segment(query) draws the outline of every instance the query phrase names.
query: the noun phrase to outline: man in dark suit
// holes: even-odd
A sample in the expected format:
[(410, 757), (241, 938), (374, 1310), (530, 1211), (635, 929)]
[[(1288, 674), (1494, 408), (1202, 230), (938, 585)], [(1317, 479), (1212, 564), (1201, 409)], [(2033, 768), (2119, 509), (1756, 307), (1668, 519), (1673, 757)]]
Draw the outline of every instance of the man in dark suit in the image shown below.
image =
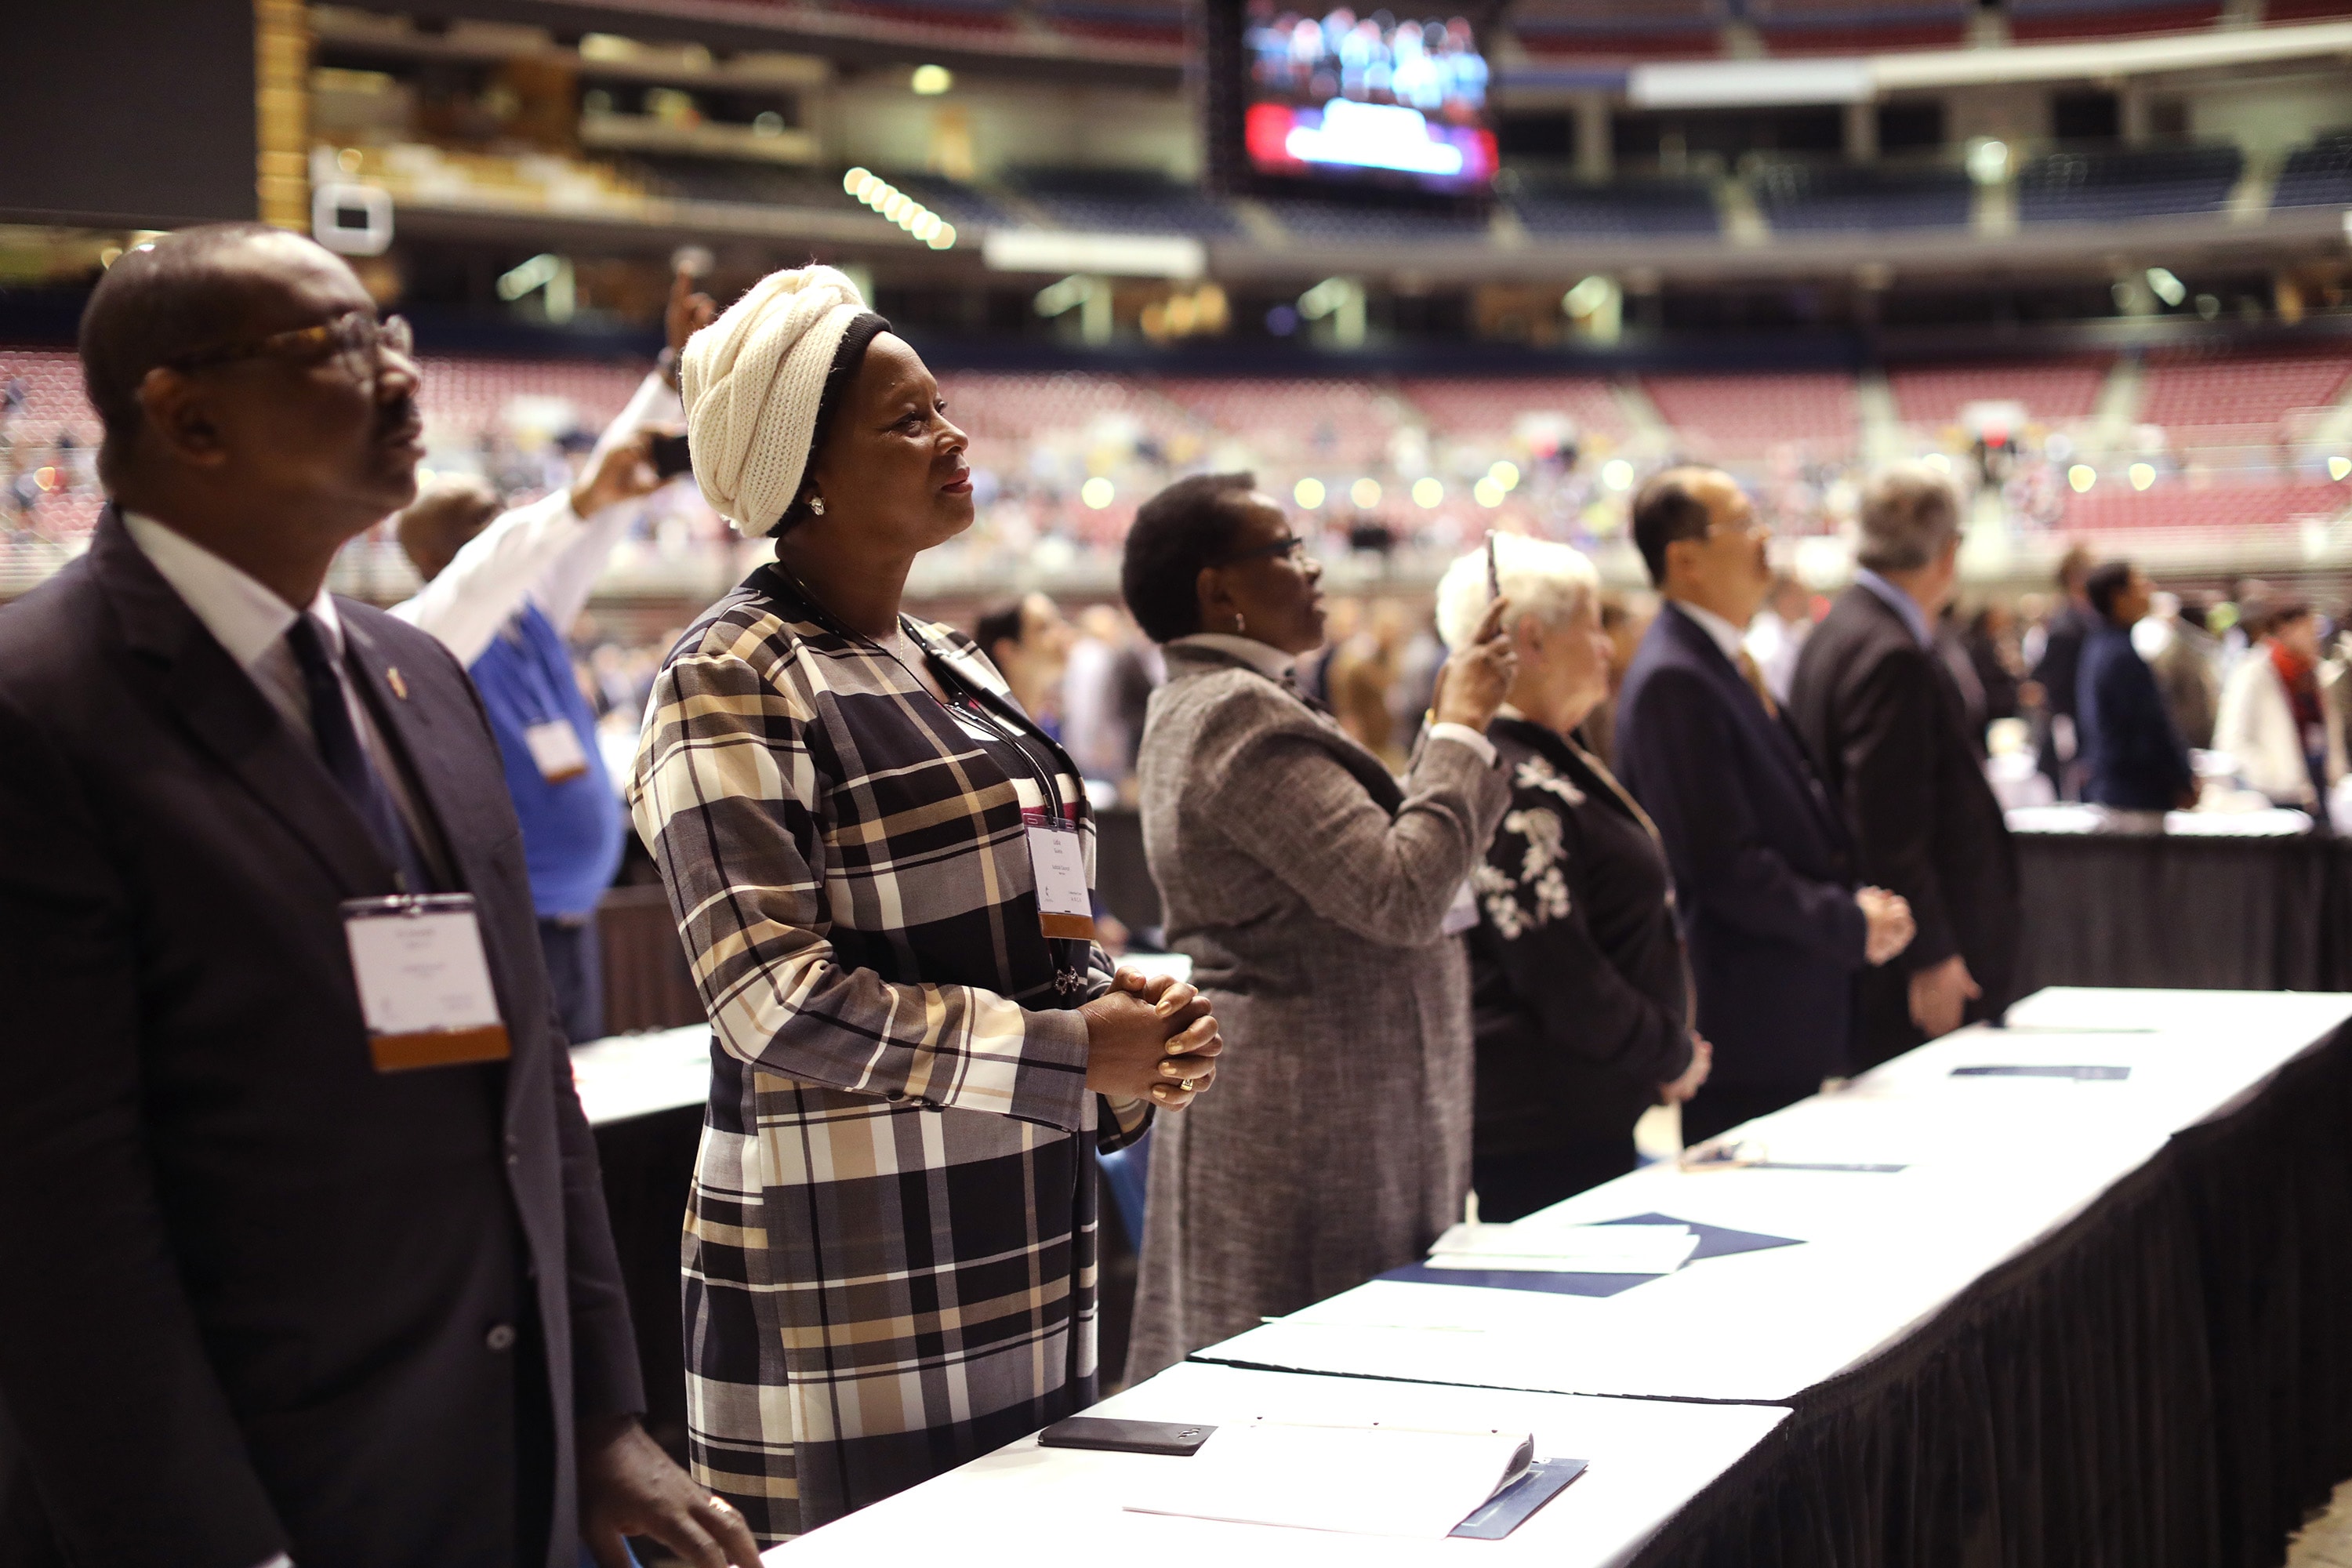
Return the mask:
[(2042, 650), (2031, 675), (2042, 692), (2044, 721), (2039, 752), (2039, 767), (2052, 781), (2059, 798), (2071, 801), (2082, 798), (2084, 742), (2077, 709), (2078, 678), (2084, 648), (2098, 619), (2084, 594), (2084, 583), (2094, 560), (2086, 549), (2075, 544), (2063, 554), (2056, 577), (2062, 599), (2046, 625)]
[(1851, 844), (1739, 637), (1771, 584), (1767, 530), (1731, 478), (1712, 468), (1672, 468), (1653, 478), (1635, 499), (1634, 539), (1666, 602), (1636, 653), (1621, 693), (1617, 733), (1619, 775), (1654, 818), (1667, 852), (1687, 936), (1697, 1001), (1696, 1030), (1716, 1047), (1713, 1077), (1683, 1110), (1685, 1142), (1695, 1142), (1815, 1092), (1824, 1079), (1849, 1073), (1854, 972), (1891, 959), (1911, 937), (1911, 917), (1901, 897), (1875, 888), (1854, 889)]
[[(96, 289), (81, 327), (86, 383), (106, 426), (100, 469), (113, 500), (87, 554), (0, 619), (0, 1562), (197, 1568), (403, 1568), (426, 1563), (578, 1568), (583, 1537), (607, 1568), (625, 1561), (622, 1532), (656, 1535), (703, 1568), (756, 1561), (749, 1534), (653, 1446), (592, 1144), (552, 1016), (520, 842), (494, 741), (464, 673), (432, 637), (321, 588), (337, 548), (413, 496), (419, 426), (404, 325), (383, 321), (347, 266), (308, 240), (250, 225), (185, 230), (125, 254)], [(474, 927), (437, 925), (485, 973), (495, 1025), (411, 1030), (364, 1005), (342, 904), (402, 892), (471, 895)], [(393, 985), (381, 994), (415, 1006), (424, 988)]]
[(1960, 531), (1958, 500), (1947, 480), (1923, 468), (1906, 467), (1879, 477), (1864, 497), (1857, 582), (1837, 600), (1801, 653), (1790, 695), (1790, 717), (1855, 843), (1860, 875), (1906, 898), (1918, 931), (1898, 961), (1865, 973), (1860, 987), (1860, 1066), (1874, 1065), (1958, 1026), (1965, 1017), (1998, 1016), (2009, 1001), (2021, 913), (2014, 853), (2001, 811), (1979, 764), (1962, 696), (1932, 630), (1957, 585)]
[(2105, 563), (2091, 573), (2084, 590), (2098, 621), (2084, 648), (2076, 696), (2087, 771), (2085, 800), (2159, 825), (2163, 811), (2193, 807), (2197, 797), (2193, 773), (2150, 667), (2132, 644), (2131, 630), (2149, 612), (2154, 590), (2147, 578), (2127, 562)]

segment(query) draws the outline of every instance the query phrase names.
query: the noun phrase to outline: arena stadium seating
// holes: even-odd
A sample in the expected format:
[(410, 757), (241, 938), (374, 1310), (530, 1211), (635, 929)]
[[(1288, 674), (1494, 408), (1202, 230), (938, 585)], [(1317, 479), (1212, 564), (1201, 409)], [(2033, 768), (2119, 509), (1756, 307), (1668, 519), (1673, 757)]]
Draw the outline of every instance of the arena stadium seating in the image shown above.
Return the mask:
[(1512, 13), (1511, 26), (1522, 46), (1535, 55), (1573, 55), (1580, 63), (1597, 65), (1657, 58), (1700, 58), (1719, 54), (1726, 8), (1716, 0), (1522, 0)]
[(861, 15), (886, 21), (981, 32), (1010, 32), (1015, 25), (1012, 0), (833, 0), (830, 9), (852, 15)]
[(1756, 172), (1754, 184), (1759, 209), (1775, 231), (1839, 231), (1966, 226), (1970, 218), (1974, 189), (1965, 172), (1954, 168), (1894, 167), (1824, 163), (1768, 163)]
[(2051, 153), (2026, 164), (2016, 183), (2019, 217), (2024, 222), (2098, 221), (2219, 212), (2243, 171), (2243, 153), (2236, 146), (2197, 146), (2143, 150), (2072, 151)]
[(2067, 496), (2060, 525), (2071, 531), (2193, 528), (2251, 528), (2331, 517), (2352, 502), (2352, 485), (2324, 480), (2273, 483), (2196, 485), (2173, 481), (2139, 492), (2111, 479), (2083, 494)]
[(1704, 181), (1670, 179), (1644, 180), (1627, 179), (1598, 185), (1529, 183), (1509, 200), (1514, 212), (1529, 234), (1544, 237), (1628, 236), (1714, 235), (1719, 232), (1719, 218), (1712, 191)]
[(1268, 197), (1263, 203), (1286, 230), (1299, 238), (1327, 243), (1370, 244), (1475, 242), (1487, 233), (1487, 221), (1478, 214), (1434, 208), (1378, 207), (1342, 202), (1290, 197)]
[(1412, 378), (1400, 383), (1399, 393), (1434, 434), (1455, 437), (1493, 439), (1508, 434), (1518, 416), (1530, 412), (1567, 415), (1581, 432), (1620, 437), (1627, 430), (1623, 414), (1607, 382), (1598, 377), (1547, 378), (1519, 380)]
[(2111, 363), (2104, 361), (2007, 363), (1893, 369), (1887, 377), (1900, 420), (1915, 425), (1943, 426), (1957, 420), (1964, 405), (1981, 402), (2022, 402), (2032, 420), (2048, 424), (2085, 418), (2092, 414)]
[(1188, 8), (1175, 0), (1046, 0), (1032, 6), (1032, 12), (1058, 31), (1073, 35), (1182, 45), (1186, 37)]
[(2282, 168), (2271, 199), (2273, 207), (2352, 205), (2352, 130), (2330, 133), (2290, 153)]
[(2295, 434), (2289, 423), (2295, 411), (2322, 408), (2336, 401), (2352, 374), (2352, 351), (2312, 355), (2217, 358), (2202, 354), (2152, 353), (2147, 359), (2139, 420), (2166, 428), (2176, 446), (2273, 443)]
[(1769, 374), (1649, 374), (1641, 383), (1661, 416), (1696, 456), (1724, 458), (1752, 456), (1782, 445), (1799, 444), (1824, 456), (1843, 456), (1854, 447), (1859, 428), (1853, 376), (1842, 372)]
[(1325, 463), (1360, 468), (1382, 464), (1402, 411), (1370, 382), (1175, 378), (1158, 383), (1158, 391), (1215, 430), (1243, 436), (1268, 458), (1289, 462)]
[(1906, 49), (1956, 47), (1965, 41), (1973, 7), (1963, 0), (1748, 0), (1746, 14), (1773, 54), (1865, 53)]
[(2211, 26), (2224, 11), (2221, 0), (2009, 0), (2008, 10), (2011, 38), (2021, 42), (2154, 33)]
[(1009, 184), (1058, 226), (1078, 230), (1223, 236), (1239, 230), (1228, 209), (1193, 186), (1123, 171), (1037, 170), (1017, 174)]

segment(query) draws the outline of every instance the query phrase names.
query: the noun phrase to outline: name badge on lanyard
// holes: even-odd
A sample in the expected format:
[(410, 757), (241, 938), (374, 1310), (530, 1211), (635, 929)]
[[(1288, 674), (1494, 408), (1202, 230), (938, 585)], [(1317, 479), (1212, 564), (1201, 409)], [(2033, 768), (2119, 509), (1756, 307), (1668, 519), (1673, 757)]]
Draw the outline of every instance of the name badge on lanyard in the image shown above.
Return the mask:
[(1038, 812), (1024, 812), (1024, 825), (1044, 935), (1088, 942), (1096, 935), (1085, 861), (1083, 834), (1075, 824), (1054, 820)]
[(530, 725), (525, 730), (525, 742), (545, 782), (555, 784), (583, 776), (589, 771), (588, 759), (574, 728), (568, 720), (555, 719)]
[(490, 981), (471, 894), (350, 900), (341, 906), (361, 1005), (376, 1071), (390, 1072), (507, 1059), (511, 1050)]

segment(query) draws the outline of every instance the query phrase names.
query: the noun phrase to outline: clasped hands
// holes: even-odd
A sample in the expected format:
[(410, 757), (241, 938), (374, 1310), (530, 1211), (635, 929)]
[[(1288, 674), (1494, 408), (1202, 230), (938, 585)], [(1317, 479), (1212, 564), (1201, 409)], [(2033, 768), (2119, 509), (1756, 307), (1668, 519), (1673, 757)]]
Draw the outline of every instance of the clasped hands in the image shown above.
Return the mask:
[(1088, 1030), (1087, 1087), (1113, 1100), (1144, 1100), (1167, 1110), (1181, 1110), (1213, 1081), (1223, 1042), (1207, 1000), (1194, 987), (1166, 976), (1149, 977), (1123, 967), (1115, 973), (1110, 990), (1080, 1008)]

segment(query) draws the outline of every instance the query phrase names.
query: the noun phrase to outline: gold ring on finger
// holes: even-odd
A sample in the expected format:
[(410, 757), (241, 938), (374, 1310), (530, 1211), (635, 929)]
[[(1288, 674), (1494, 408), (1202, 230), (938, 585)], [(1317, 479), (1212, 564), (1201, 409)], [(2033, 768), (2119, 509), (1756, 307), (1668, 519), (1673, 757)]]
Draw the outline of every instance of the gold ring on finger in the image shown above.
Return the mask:
[(1195, 1089), (1195, 1082), (1192, 1079), (1187, 1078), (1180, 1080), (1178, 1086), (1182, 1091), (1192, 1092)]

